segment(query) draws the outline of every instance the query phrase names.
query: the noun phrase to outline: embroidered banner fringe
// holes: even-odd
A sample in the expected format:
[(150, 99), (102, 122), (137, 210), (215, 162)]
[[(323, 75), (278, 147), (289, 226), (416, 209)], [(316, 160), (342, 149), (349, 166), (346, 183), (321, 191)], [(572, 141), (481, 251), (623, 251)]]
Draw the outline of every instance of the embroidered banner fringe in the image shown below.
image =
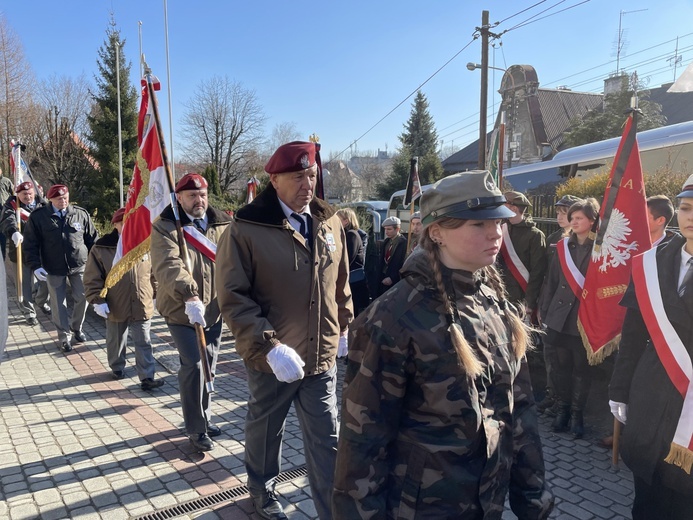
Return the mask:
[(116, 285), (129, 270), (133, 268), (150, 249), (151, 239), (151, 235), (142, 242), (136, 246), (124, 256), (118, 262), (109, 272), (106, 278), (104, 286), (100, 294), (101, 298), (105, 298), (109, 289)]
[(675, 465), (683, 469), (690, 476), (693, 465), (693, 452), (687, 448), (673, 442), (672, 441), (669, 453), (665, 459), (665, 462)]
[(591, 348), (588, 337), (579, 319), (577, 324), (587, 356), (588, 363), (593, 366), (599, 365), (614, 352), (618, 349), (621, 337), (620, 333), (595, 352)]

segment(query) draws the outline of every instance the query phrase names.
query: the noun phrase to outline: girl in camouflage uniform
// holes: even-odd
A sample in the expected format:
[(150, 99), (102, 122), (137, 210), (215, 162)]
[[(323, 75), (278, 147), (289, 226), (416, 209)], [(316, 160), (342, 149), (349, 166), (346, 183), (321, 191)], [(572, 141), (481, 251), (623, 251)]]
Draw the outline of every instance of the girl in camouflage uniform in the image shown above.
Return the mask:
[(351, 325), (349, 360), (343, 395), (342, 415), (333, 500), (333, 516), (344, 519), (404, 518), (449, 519), (501, 519), (508, 490), (512, 509), (520, 519), (547, 519), (554, 503), (546, 484), (535, 407), (524, 353), (528, 345), (528, 331), (506, 300), (501, 279), (493, 266), (501, 241), (501, 220), (513, 213), (502, 205), (505, 200), (488, 172), (467, 172), (443, 178), (422, 196), (421, 209), (424, 227), (419, 249), (408, 258), (402, 270), (402, 281), (378, 299)]

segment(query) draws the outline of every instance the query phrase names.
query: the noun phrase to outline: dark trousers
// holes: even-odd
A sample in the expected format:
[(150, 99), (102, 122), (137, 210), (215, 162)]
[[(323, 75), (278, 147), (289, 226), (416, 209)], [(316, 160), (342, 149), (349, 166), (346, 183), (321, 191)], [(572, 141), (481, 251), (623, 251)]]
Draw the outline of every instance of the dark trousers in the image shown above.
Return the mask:
[(634, 481), (635, 497), (632, 510), (632, 520), (676, 520), (693, 519), (693, 497), (679, 493), (658, 483), (656, 474), (651, 485), (649, 484), (634, 474)]
[(583, 411), (589, 392), (591, 384), (591, 368), (587, 360), (587, 355), (580, 337), (559, 333), (549, 329), (545, 343), (553, 344), (554, 348), (552, 375), (552, 383), (558, 399), (562, 405), (569, 406), (575, 411)]
[[(180, 396), (186, 432), (189, 436), (207, 432), (207, 423), (211, 418), (211, 397), (204, 383), (196, 333), (192, 326), (168, 324), (170, 332), (180, 357), (180, 368), (178, 374)], [(207, 354), (212, 374), (214, 374), (221, 341), (222, 321), (221, 320), (204, 331), (207, 347)]]
[(265, 491), (273, 491), (276, 478), (280, 471), (281, 447), (286, 417), (293, 402), (303, 435), (304, 450), (311, 493), (318, 516), (322, 520), (331, 520), (331, 497), (333, 488), (338, 436), (336, 385), (337, 369), (336, 365), (325, 373), (307, 377), (292, 383), (280, 383), (274, 374), (256, 371), (247, 367), (248, 386), (250, 395), (246, 420), (245, 445), (245, 461), (248, 477), (248, 489), (252, 495), (260, 495)]

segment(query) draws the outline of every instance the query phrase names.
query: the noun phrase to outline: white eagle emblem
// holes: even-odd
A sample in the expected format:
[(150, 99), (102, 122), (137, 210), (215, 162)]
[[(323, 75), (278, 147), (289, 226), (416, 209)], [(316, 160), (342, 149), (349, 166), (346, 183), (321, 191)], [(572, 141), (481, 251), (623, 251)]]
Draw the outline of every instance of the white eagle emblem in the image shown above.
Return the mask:
[(602, 264), (598, 267), (601, 272), (606, 272), (609, 267), (617, 267), (625, 264), (631, 257), (631, 251), (637, 251), (638, 245), (637, 241), (626, 243), (631, 231), (629, 219), (619, 210), (614, 208), (611, 214), (600, 250), (593, 249), (592, 254), (592, 261), (597, 262), (601, 260)]
[(303, 154), (300, 159), (301, 167), (302, 165), (303, 169), (306, 169), (311, 166), (310, 165), (309, 159), (307, 154)]
[(196, 188), (200, 188), (201, 187), (201, 183), (199, 179), (198, 178), (194, 178), (193, 181)]

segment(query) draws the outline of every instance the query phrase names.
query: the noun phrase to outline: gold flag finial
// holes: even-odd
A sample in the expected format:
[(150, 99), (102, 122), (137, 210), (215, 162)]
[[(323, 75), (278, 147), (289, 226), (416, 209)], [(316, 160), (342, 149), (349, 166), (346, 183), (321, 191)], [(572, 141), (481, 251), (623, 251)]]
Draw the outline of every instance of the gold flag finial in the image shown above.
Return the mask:
[(315, 133), (314, 133), (309, 136), (309, 138), (310, 142), (317, 143), (319, 142), (319, 136)]

